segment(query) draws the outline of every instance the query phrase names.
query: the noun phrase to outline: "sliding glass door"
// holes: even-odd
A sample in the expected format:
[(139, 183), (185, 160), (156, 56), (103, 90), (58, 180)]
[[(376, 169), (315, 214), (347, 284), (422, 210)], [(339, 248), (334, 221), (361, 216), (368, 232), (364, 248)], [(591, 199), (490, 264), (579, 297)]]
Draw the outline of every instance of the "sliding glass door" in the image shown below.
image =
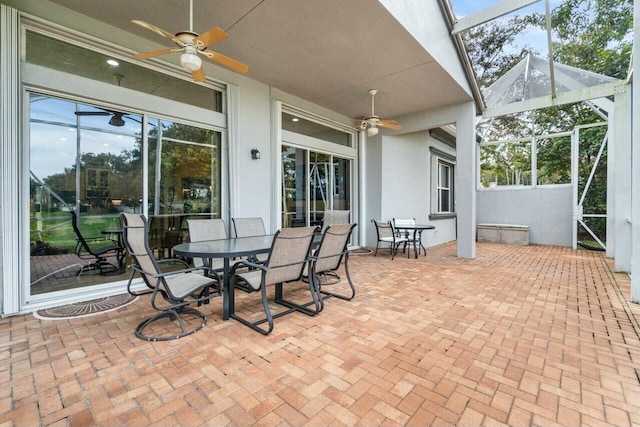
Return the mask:
[[(354, 181), (356, 150), (356, 133), (351, 130), (309, 115), (297, 114), (286, 109), (281, 115), (282, 131), (281, 160), (281, 227), (297, 227), (321, 224), (326, 210), (354, 210)], [(356, 218), (355, 212), (351, 212), (351, 218)]]
[(351, 210), (351, 164), (351, 160), (324, 153), (320, 153), (310, 150), (282, 145), (282, 180), (283, 184), (282, 197), (283, 202), (282, 213), (282, 227), (295, 227), (321, 224), (323, 219), (325, 210), (333, 209), (340, 210)]
[[(99, 284), (125, 280), (128, 276), (118, 259), (112, 255), (105, 260), (119, 269), (107, 272), (86, 267), (98, 259), (76, 245), (81, 236), (94, 249), (110, 245), (122, 245), (119, 212), (146, 213), (150, 221), (150, 243), (160, 257), (168, 256), (173, 246), (185, 237), (186, 219), (192, 216), (221, 217), (221, 132), (123, 111), (118, 111), (37, 93), (29, 93), (29, 161), (30, 183), (29, 191), (30, 257), (30, 296)], [(78, 215), (77, 229), (72, 224), (72, 211)], [(145, 175), (149, 191), (144, 190)]]

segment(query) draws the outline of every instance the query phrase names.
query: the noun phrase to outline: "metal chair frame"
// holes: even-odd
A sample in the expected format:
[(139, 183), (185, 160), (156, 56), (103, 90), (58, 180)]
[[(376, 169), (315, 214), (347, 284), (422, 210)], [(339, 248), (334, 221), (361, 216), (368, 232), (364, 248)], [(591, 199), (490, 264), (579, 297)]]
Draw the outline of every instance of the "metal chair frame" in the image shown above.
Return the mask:
[[(123, 239), (128, 251), (135, 263), (130, 266), (132, 271), (127, 288), (133, 295), (151, 294), (151, 305), (159, 313), (141, 322), (136, 329), (135, 333), (138, 338), (149, 341), (164, 341), (180, 338), (200, 330), (206, 323), (206, 315), (189, 305), (207, 303), (211, 297), (210, 290), (217, 290), (220, 286), (215, 278), (210, 277), (206, 274), (210, 269), (206, 267), (190, 268), (184, 261), (177, 259), (163, 259), (163, 263), (173, 262), (187, 267), (180, 270), (164, 272), (160, 269), (160, 263), (155, 257), (149, 245), (147, 220), (143, 215), (120, 213), (123, 226)], [(160, 336), (151, 336), (144, 331), (148, 326), (157, 321), (165, 318), (171, 320), (178, 328), (178, 333)], [(145, 283), (150, 289), (145, 292), (132, 292), (131, 286), (135, 273), (139, 273)], [(201, 318), (200, 323), (191, 329), (187, 329), (183, 320), (184, 315), (191, 315)], [(159, 297), (166, 301), (162, 305)]]
[[(315, 285), (311, 279), (308, 284), (312, 301), (300, 304), (284, 299), (283, 294), (283, 283), (300, 281), (304, 267), (309, 261), (309, 255), (314, 235), (317, 231), (318, 227), (302, 227), (298, 228), (285, 228), (278, 231), (275, 235), (267, 260), (263, 264), (250, 261), (241, 261), (232, 267), (230, 281), (235, 287), (235, 283), (243, 283), (248, 287), (261, 292), (261, 298), (265, 317), (255, 321), (251, 321), (235, 313), (229, 315), (243, 324), (264, 335), (269, 334), (273, 329), (275, 319), (293, 312), (299, 312), (309, 316), (313, 316), (321, 311), (322, 307)], [(287, 307), (287, 310), (275, 314), (271, 312), (267, 295), (267, 287), (275, 284), (275, 303)], [(249, 272), (238, 273), (237, 269), (248, 266)], [(269, 324), (267, 328), (259, 327), (265, 322)]]

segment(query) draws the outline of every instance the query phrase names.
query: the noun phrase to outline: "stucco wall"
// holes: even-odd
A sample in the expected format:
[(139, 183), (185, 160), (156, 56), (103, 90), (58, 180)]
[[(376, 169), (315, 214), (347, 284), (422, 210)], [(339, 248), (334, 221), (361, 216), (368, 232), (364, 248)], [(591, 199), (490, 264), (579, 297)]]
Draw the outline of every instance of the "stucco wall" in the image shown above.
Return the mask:
[(477, 196), (477, 223), (510, 224), (529, 225), (529, 239), (531, 244), (554, 245), (572, 247), (572, 186), (559, 186), (530, 189), (505, 189), (478, 191)]
[[(434, 225), (437, 229), (424, 232), (423, 239), (427, 247), (451, 241), (456, 239), (456, 218), (434, 221), (429, 219), (431, 204), (431, 192), (433, 183), (431, 181), (431, 159), (429, 147), (433, 146), (443, 151), (448, 151), (442, 143), (431, 138), (426, 130), (404, 135), (389, 136), (380, 134), (367, 140), (367, 212), (370, 216), (369, 221), (373, 218), (386, 221), (395, 218), (415, 218), (418, 223)], [(366, 245), (373, 247), (376, 243), (375, 226), (368, 221)]]

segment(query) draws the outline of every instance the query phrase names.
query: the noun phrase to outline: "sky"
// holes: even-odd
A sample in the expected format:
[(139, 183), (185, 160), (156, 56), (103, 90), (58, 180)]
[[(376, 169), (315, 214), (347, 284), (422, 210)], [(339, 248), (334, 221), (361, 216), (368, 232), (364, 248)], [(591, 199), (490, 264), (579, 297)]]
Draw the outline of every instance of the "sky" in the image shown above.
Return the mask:
[[(519, 52), (521, 47), (525, 44), (529, 45), (538, 51), (541, 57), (546, 58), (548, 54), (547, 39), (546, 31), (542, 29), (531, 29), (516, 39), (517, 46), (513, 49)], [(501, 2), (498, 0), (451, 0), (454, 12), (458, 18), (474, 13), (492, 5)], [(515, 15), (524, 15), (532, 13), (545, 13), (545, 1), (541, 0), (536, 3), (516, 11), (499, 19), (506, 19)], [(550, 0), (550, 8), (552, 9), (564, 0)]]

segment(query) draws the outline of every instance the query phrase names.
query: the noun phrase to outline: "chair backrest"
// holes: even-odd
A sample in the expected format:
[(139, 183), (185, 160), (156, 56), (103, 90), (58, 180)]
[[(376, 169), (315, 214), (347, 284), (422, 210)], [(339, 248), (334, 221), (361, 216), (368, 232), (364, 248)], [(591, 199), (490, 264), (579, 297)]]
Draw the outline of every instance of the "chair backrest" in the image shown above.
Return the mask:
[(228, 237), (227, 232), (226, 225), (223, 219), (188, 219), (187, 222), (189, 231), (190, 241), (192, 242), (208, 240), (226, 239)]
[(253, 217), (251, 218), (233, 218), (234, 228), (236, 237), (249, 237), (265, 235), (266, 232), (263, 220), (261, 217)]
[(343, 256), (346, 252), (352, 231), (356, 224), (337, 224), (331, 225), (325, 230), (320, 244), (314, 255), (318, 258), (315, 264), (315, 269), (316, 273), (337, 269), (340, 265)]
[(409, 219), (398, 219), (394, 218), (393, 221), (394, 227), (403, 226), (415, 226), (416, 222), (415, 218)]
[(385, 238), (394, 238), (394, 230), (391, 221), (377, 221), (374, 219), (372, 219), (372, 223), (375, 225), (378, 238), (378, 240)]
[(121, 220), (123, 225), (123, 241), (128, 252), (138, 266), (143, 271), (142, 275), (143, 279), (148, 286), (153, 287), (157, 280), (151, 276), (160, 273), (160, 269), (154, 256), (149, 246), (148, 237), (148, 226), (146, 218), (140, 214), (120, 213)]
[(345, 224), (349, 223), (350, 214), (350, 210), (325, 210), (322, 223), (322, 233), (331, 225), (338, 224)]
[[(188, 219), (187, 221), (190, 239), (191, 242), (210, 240), (227, 239), (227, 234), (226, 225), (223, 219)], [(200, 267), (204, 265), (204, 261), (200, 258), (194, 258), (193, 263), (195, 267)]]
[(302, 275), (304, 266), (309, 254), (314, 234), (318, 228), (314, 226), (308, 227), (284, 228), (280, 230), (275, 234), (270, 253), (266, 263), (268, 269), (265, 274), (264, 286), (300, 279)]

